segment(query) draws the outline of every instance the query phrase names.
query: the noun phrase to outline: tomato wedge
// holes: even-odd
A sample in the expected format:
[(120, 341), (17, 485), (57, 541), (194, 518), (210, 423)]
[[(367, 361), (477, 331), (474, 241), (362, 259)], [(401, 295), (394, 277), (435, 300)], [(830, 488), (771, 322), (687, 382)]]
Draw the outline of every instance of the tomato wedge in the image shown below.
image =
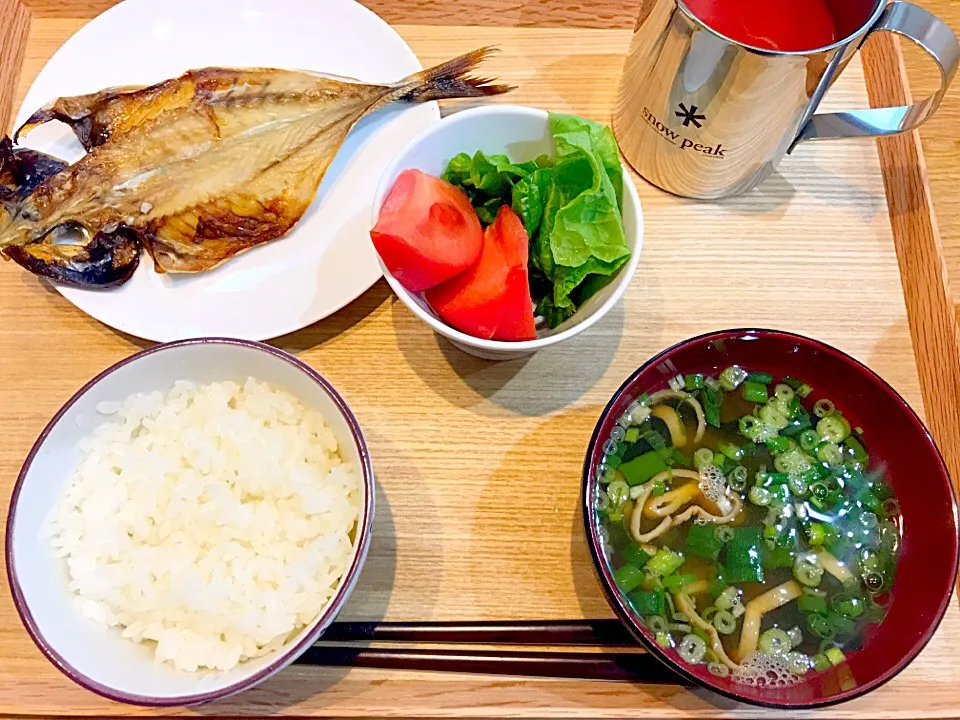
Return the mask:
[(493, 339), (505, 341), (523, 341), (536, 339), (535, 321), (529, 284), (528, 266), (529, 250), (529, 239), (521, 219), (507, 206), (503, 206), (499, 212), (496, 221), (493, 226), (504, 249), (506, 259), (511, 268), (508, 275), (502, 301), (503, 307), (500, 323), (493, 335)]
[(485, 231), (480, 257), (468, 270), (425, 293), (426, 299), (446, 323), (477, 338), (505, 340), (527, 340), (536, 338), (527, 271), (528, 239), (521, 221), (508, 206), (503, 206), (495, 222)]
[(478, 260), (483, 242), (483, 235), (479, 220), (467, 196), (460, 188), (416, 169), (409, 169), (399, 175), (382, 206), (377, 223), (370, 233), (373, 244), (390, 273), (410, 292), (419, 293), (438, 285), (464, 271)]

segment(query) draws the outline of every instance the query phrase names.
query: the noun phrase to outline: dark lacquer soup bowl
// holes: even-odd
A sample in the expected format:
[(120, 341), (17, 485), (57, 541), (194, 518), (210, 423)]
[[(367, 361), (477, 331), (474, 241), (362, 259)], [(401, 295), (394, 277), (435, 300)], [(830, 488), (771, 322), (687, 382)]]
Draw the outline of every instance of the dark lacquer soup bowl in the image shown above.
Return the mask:
[[(731, 330), (699, 336), (671, 347), (645, 363), (623, 384), (606, 407), (591, 440), (585, 461), (583, 504), (586, 531), (598, 574), (612, 608), (635, 636), (656, 656), (684, 679), (738, 701), (768, 707), (799, 709), (833, 704), (862, 695), (890, 680), (913, 660), (931, 638), (944, 614), (956, 580), (958, 551), (957, 505), (946, 465), (925, 426), (900, 395), (875, 373), (844, 353), (813, 339), (771, 330)], [(694, 396), (714, 403), (695, 377), (715, 379), (730, 366), (741, 367), (767, 380), (772, 404), (775, 384), (785, 377), (795, 386), (800, 378), (814, 388), (804, 399), (779, 385), (778, 392), (803, 404), (794, 416), (811, 422), (808, 435), (798, 435), (805, 447), (773, 439), (809, 459), (835, 447), (866, 449), (863, 461), (832, 459), (823, 472), (836, 473), (821, 482), (807, 471), (808, 484), (787, 473), (751, 467), (745, 486), (734, 481), (746, 475), (747, 458), (773, 451), (765, 438), (725, 444), (732, 457), (686, 464), (687, 476), (677, 472), (677, 463), (667, 476), (670, 489), (677, 475), (695, 479), (707, 499), (703, 470), (714, 462), (727, 473), (726, 498), (773, 525), (757, 529), (756, 566), (764, 569), (787, 533), (803, 539), (784, 563), (769, 565), (791, 592), (780, 611), (796, 613), (779, 624), (776, 615), (751, 615), (751, 601), (768, 588), (746, 583), (732, 589), (729, 579), (742, 571), (743, 538), (751, 535), (749, 516), (710, 534), (716, 520), (697, 520), (647, 543), (637, 541), (645, 533), (629, 527), (633, 511), (641, 503), (637, 518), (664, 505), (649, 502), (665, 490), (642, 459), (625, 470), (626, 460), (608, 462), (626, 444), (644, 441), (628, 428), (644, 425), (650, 395), (673, 384), (685, 394), (688, 374)], [(747, 681), (737, 665), (745, 656), (743, 636), (749, 619), (760, 628), (759, 654), (752, 654)], [(852, 548), (887, 550), (896, 547), (884, 566), (871, 565), (871, 553), (851, 549), (840, 569), (826, 569), (830, 553)], [(827, 521), (804, 497), (812, 497), (817, 483), (838, 494), (824, 513), (840, 513), (839, 520)], [(853, 521), (864, 523), (863, 536), (894, 538), (894, 544), (853, 545), (842, 536)], [(739, 390), (722, 387), (729, 402), (754, 401), (745, 382)], [(723, 668), (712, 640), (725, 640), (714, 628), (726, 631), (729, 663)], [(668, 553), (654, 561), (655, 554), (665, 545), (691, 563), (674, 570)], [(829, 591), (819, 578), (840, 580), (844, 566), (849, 572), (840, 591)], [(683, 613), (693, 592), (697, 592), (696, 621)], [(640, 492), (632, 495), (610, 483), (630, 479)], [(677, 415), (696, 428), (699, 417), (677, 407)], [(730, 422), (732, 407), (721, 424), (730, 434), (745, 426)], [(787, 661), (801, 664), (784, 683), (781, 673)], [(766, 673), (764, 662), (776, 655), (781, 669)], [(843, 626), (849, 617), (857, 618), (855, 640)], [(828, 433), (839, 428), (847, 433), (834, 444)], [(658, 442), (641, 451), (668, 453)], [(855, 501), (837, 500), (843, 492), (858, 493)], [(763, 416), (762, 403), (745, 412)], [(822, 427), (818, 421), (827, 414), (836, 418)], [(813, 403), (828, 397), (836, 406)], [(699, 559), (713, 555), (715, 564)]]

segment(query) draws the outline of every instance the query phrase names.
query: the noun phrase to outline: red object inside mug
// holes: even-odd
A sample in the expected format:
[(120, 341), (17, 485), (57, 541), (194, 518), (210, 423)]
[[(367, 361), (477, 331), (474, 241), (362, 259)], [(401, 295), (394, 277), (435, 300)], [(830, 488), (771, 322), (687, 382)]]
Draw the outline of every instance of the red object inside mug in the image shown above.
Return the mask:
[(767, 50), (786, 52), (805, 52), (820, 49), (855, 34), (867, 21), (878, 6), (878, 0), (683, 0), (689, 12), (713, 30), (739, 43)]

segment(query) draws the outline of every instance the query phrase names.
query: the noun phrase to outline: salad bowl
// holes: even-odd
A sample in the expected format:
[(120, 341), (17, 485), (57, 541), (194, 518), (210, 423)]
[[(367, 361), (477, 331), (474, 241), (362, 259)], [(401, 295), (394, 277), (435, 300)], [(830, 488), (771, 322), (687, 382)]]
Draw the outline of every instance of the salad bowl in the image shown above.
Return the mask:
[[(514, 164), (529, 161), (545, 155), (553, 156), (555, 148), (547, 111), (523, 106), (491, 105), (454, 113), (415, 137), (390, 163), (382, 176), (374, 199), (372, 226), (377, 224), (381, 208), (400, 174), (412, 168), (437, 177), (442, 175), (451, 159), (462, 153), (472, 155), (479, 150), (488, 155), (507, 155)], [(538, 332), (536, 340), (502, 341), (477, 338), (454, 328), (442, 320), (422, 296), (405, 288), (380, 259), (384, 275), (392, 289), (407, 308), (440, 335), (465, 352), (484, 359), (507, 360), (523, 357), (580, 335), (602, 319), (622, 298), (639, 264), (643, 237), (643, 218), (639, 195), (624, 167), (622, 222), (625, 240), (631, 256), (609, 282), (581, 305), (573, 316), (555, 328)]]

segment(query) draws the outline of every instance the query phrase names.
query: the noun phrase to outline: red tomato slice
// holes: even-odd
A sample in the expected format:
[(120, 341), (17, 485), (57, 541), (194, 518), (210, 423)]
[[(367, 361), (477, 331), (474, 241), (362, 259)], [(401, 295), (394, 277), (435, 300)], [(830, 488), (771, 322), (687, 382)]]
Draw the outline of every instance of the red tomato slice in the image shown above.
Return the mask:
[(370, 233), (374, 246), (391, 274), (410, 292), (418, 293), (442, 283), (469, 268), (479, 257), (483, 240), (479, 220), (465, 193), (460, 189), (436, 177), (411, 169), (401, 173), (391, 189), (381, 209), (377, 223)]
[(481, 339), (519, 340), (534, 339), (536, 335), (527, 274), (528, 240), (521, 221), (509, 207), (503, 206), (494, 224), (488, 227), (483, 238), (483, 249), (476, 263), (460, 275), (426, 292), (425, 297), (443, 320), (456, 329)]
[(500, 323), (493, 335), (493, 339), (505, 341), (522, 341), (536, 339), (535, 321), (530, 291), (528, 269), (529, 239), (521, 220), (509, 207), (503, 205), (493, 226), (503, 246), (507, 262), (511, 267), (503, 297), (503, 311)]

